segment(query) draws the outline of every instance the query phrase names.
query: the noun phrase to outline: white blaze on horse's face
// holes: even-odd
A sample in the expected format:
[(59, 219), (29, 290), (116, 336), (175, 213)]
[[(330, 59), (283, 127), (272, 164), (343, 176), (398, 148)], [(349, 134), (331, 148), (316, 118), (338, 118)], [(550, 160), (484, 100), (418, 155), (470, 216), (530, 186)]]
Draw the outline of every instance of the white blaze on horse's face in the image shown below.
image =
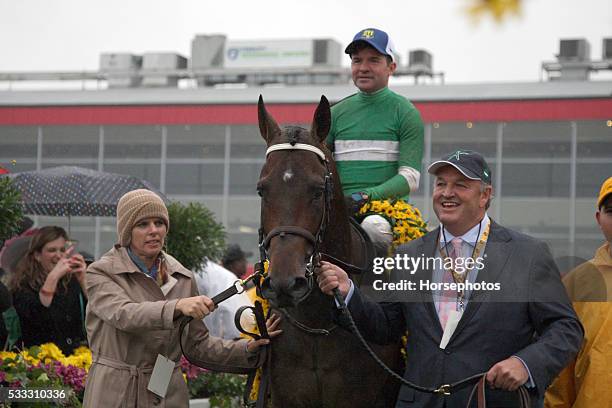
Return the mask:
[(294, 175), (292, 169), (290, 168), (286, 170), (282, 177), (283, 181), (287, 183), (288, 182), (292, 179)]

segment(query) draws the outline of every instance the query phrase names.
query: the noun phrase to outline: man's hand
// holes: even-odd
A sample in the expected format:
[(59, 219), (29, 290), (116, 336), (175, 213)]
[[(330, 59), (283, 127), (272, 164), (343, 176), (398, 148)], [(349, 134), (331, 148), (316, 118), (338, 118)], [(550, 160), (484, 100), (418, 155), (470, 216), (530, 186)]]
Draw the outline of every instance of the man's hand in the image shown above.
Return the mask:
[(321, 261), (321, 266), (316, 271), (317, 277), (317, 281), (322, 292), (328, 295), (333, 295), (333, 289), (338, 288), (342, 296), (346, 298), (351, 286), (349, 277), (345, 271), (339, 267), (331, 263), (325, 261)]
[(195, 297), (184, 298), (180, 299), (176, 304), (175, 308), (182, 314), (186, 316), (189, 316), (195, 319), (202, 319), (213, 311), (215, 307), (214, 302), (209, 298), (205, 296), (193, 296)]
[[(273, 314), (267, 319), (266, 324), (267, 331), (270, 338), (274, 338), (282, 333), (282, 329), (277, 329), (280, 322), (280, 316)], [(247, 345), (247, 352), (253, 353), (257, 351), (261, 346), (266, 345), (270, 343), (270, 339), (261, 339), (257, 340), (251, 340)]]
[(521, 361), (515, 357), (511, 357), (496, 364), (487, 372), (486, 377), (487, 381), (492, 388), (499, 388), (508, 391), (514, 391), (527, 382), (529, 378), (529, 375), (527, 370)]

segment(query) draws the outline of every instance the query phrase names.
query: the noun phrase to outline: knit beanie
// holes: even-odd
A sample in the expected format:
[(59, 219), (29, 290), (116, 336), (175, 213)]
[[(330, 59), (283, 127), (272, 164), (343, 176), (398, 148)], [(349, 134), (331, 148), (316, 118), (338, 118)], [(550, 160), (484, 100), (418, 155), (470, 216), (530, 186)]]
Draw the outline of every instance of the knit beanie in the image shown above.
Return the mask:
[(163, 220), (169, 231), (169, 218), (168, 211), (164, 203), (160, 197), (152, 191), (144, 189), (138, 189), (126, 193), (120, 198), (117, 207), (117, 230), (119, 242), (121, 246), (125, 247), (129, 246), (131, 239), (131, 233), (133, 228), (140, 220), (151, 217), (157, 217)]

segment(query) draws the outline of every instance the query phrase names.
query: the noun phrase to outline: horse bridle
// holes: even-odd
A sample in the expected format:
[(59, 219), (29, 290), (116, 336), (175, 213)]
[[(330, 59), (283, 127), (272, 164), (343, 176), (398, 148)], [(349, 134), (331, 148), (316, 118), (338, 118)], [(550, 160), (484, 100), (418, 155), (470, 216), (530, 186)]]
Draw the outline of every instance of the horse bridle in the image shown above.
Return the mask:
[(280, 143), (269, 146), (266, 151), (266, 159), (271, 152), (285, 150), (294, 150), (309, 151), (316, 154), (325, 167), (323, 199), (324, 201), (323, 212), (318, 229), (314, 234), (304, 228), (297, 226), (279, 226), (274, 228), (264, 236), (263, 224), (259, 230), (259, 247), (261, 264), (268, 260), (268, 250), (272, 239), (277, 236), (296, 235), (305, 239), (313, 247), (306, 266), (305, 276), (308, 280), (308, 288), (312, 290), (314, 271), (320, 255), (319, 251), (329, 219), (331, 208), (332, 184), (328, 161), (323, 151), (317, 147), (308, 144), (298, 143)]

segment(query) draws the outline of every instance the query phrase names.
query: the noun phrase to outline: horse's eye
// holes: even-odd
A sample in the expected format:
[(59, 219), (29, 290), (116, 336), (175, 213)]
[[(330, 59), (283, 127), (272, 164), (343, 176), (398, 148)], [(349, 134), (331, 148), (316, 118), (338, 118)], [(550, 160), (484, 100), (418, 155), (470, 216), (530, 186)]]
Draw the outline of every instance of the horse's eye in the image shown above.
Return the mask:
[(324, 191), (323, 189), (320, 189), (316, 190), (314, 194), (314, 198), (319, 198), (323, 195)]
[(258, 195), (261, 197), (263, 197), (263, 193), (261, 189), (260, 188), (256, 188), (258, 189), (256, 190)]

